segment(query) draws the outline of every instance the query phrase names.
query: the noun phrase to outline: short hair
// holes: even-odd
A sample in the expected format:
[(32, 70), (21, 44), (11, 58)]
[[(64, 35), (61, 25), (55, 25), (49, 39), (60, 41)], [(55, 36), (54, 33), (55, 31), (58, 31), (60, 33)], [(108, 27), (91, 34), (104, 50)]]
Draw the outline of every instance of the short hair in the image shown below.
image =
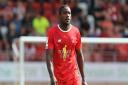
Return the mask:
[(72, 3), (71, 2), (71, 0), (61, 0), (61, 3), (65, 5), (66, 4)]
[(70, 7), (66, 4), (65, 4), (61, 6), (60, 6), (59, 10), (59, 14), (61, 14), (62, 10), (67, 7)]

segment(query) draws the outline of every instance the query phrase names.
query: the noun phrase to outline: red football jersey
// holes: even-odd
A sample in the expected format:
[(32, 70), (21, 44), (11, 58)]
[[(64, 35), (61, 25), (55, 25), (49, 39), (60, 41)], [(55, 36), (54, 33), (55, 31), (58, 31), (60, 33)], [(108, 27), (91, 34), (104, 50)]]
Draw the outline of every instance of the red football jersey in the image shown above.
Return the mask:
[(56, 26), (52, 28), (48, 31), (48, 49), (52, 49), (54, 50), (53, 59), (54, 72), (55, 76), (57, 79), (57, 80), (61, 81), (65, 81), (70, 80), (76, 78), (74, 79), (78, 79), (79, 78), (79, 74), (76, 58), (76, 54), (75, 49), (80, 49), (81, 47), (81, 38), (80, 34), (79, 29), (72, 25), (71, 26), (69, 30), (65, 31), (61, 30), (59, 26), (60, 25)]

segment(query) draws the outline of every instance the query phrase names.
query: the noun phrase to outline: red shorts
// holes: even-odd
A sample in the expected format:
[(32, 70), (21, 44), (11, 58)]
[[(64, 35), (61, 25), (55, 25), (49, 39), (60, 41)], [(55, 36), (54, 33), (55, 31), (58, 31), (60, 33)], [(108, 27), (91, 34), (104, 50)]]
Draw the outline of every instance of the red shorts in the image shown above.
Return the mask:
[(81, 81), (78, 79), (79, 80), (73, 79), (72, 80), (66, 81), (59, 81), (58, 80), (57, 85), (82, 85)]

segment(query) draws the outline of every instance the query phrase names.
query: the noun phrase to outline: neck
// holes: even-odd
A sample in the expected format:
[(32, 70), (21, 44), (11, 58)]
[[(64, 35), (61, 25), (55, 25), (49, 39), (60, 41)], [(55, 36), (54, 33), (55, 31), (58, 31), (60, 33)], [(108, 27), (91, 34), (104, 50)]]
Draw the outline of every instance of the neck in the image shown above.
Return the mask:
[(64, 24), (60, 23), (59, 26), (62, 30), (66, 31), (70, 28), (71, 24)]

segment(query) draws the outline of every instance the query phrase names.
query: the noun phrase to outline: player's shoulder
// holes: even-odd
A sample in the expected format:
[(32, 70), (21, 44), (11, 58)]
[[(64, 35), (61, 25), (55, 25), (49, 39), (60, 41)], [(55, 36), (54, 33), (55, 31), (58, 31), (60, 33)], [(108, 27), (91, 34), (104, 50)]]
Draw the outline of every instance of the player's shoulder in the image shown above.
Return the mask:
[(56, 26), (52, 26), (52, 27), (48, 29), (48, 33), (56, 32), (55, 31), (57, 28), (57, 24)]
[(79, 28), (73, 25), (72, 24), (72, 29), (77, 32), (79, 32)]

